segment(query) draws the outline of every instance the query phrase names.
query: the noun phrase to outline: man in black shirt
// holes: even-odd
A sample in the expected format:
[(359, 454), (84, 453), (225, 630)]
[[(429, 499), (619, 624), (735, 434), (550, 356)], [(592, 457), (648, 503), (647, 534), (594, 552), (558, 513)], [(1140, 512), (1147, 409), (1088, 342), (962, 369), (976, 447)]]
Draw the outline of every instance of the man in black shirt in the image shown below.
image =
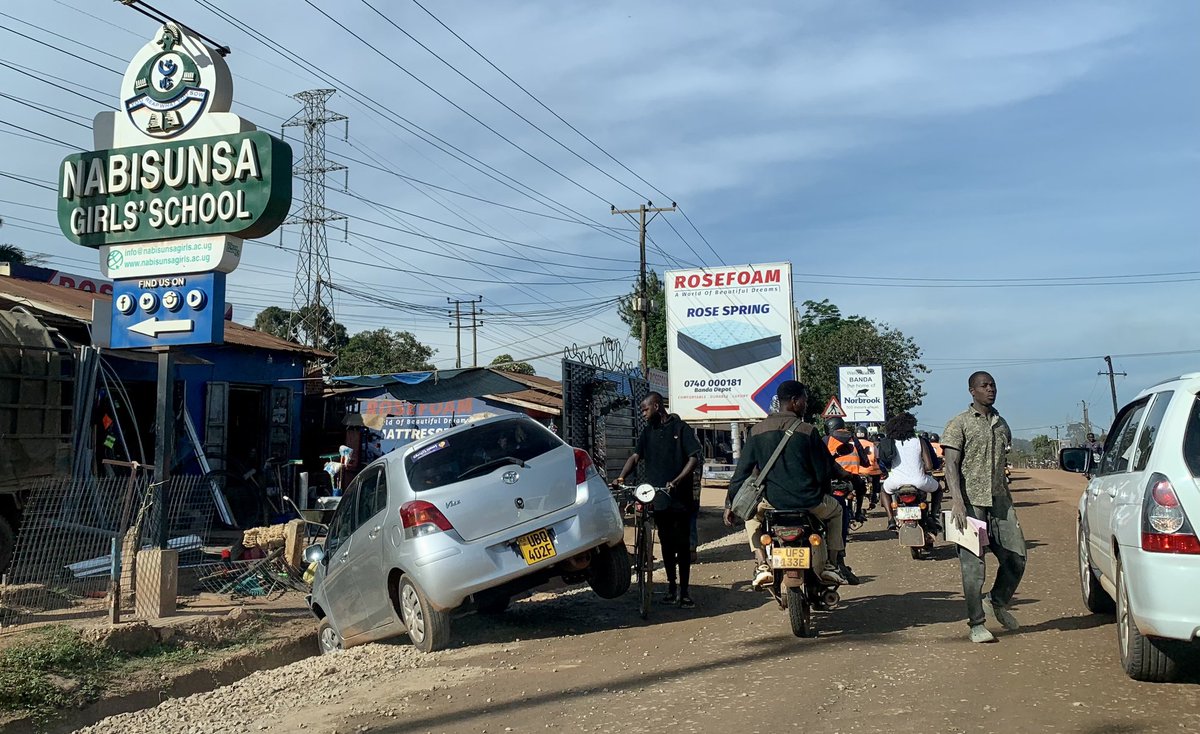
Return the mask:
[(666, 488), (668, 496), (657, 495), (654, 504), (654, 514), (668, 580), (668, 591), (663, 603), (677, 603), (682, 609), (695, 607), (689, 593), (691, 556), (690, 539), (690, 518), (694, 508), (693, 477), (702, 449), (693, 429), (677, 415), (667, 413), (663, 405), (663, 395), (652, 391), (640, 406), (647, 423), (639, 438), (633, 455), (629, 458), (613, 485), (621, 485), (641, 460), (646, 481), (653, 486)]
[[(763, 514), (770, 509), (805, 510), (825, 522), (830, 558), (827, 567), (818, 571), (824, 581), (840, 584), (846, 583), (846, 578), (838, 571), (836, 563), (844, 556), (843, 507), (831, 494), (830, 478), (835, 465), (824, 443), (816, 434), (812, 424), (799, 423), (784, 450), (765, 478), (765, 494), (756, 515), (745, 522), (748, 539), (757, 563), (754, 585), (760, 588), (773, 578), (762, 547), (758, 542)], [(730, 506), (742, 484), (766, 465), (790, 426), (804, 415), (807, 404), (807, 388), (796, 380), (782, 382), (777, 391), (780, 412), (772, 414), (754, 426), (729, 485), (724, 518), (726, 526), (732, 526), (734, 519)]]

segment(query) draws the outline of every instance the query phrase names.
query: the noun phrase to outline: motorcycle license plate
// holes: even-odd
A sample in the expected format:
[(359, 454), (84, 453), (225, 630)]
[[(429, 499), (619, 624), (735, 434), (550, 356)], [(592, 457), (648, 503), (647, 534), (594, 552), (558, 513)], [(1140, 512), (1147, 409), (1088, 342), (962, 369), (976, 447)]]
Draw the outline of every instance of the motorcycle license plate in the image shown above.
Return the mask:
[(544, 529), (521, 536), (516, 541), (523, 557), (529, 566), (539, 562), (556, 556), (556, 551), (548, 530)]
[(777, 569), (806, 569), (810, 567), (810, 549), (802, 547), (774, 547), (772, 551), (772, 566)]
[(918, 507), (900, 507), (896, 509), (896, 520), (920, 520), (922, 516), (922, 510)]

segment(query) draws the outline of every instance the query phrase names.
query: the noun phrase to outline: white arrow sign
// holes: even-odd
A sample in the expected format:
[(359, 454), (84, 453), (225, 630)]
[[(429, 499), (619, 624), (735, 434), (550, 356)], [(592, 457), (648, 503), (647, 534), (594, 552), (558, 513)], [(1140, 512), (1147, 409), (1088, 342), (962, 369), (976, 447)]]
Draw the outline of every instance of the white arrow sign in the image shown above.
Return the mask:
[(159, 320), (156, 316), (128, 327), (129, 331), (156, 338), (161, 334), (191, 332), (194, 328), (192, 319), (176, 320)]

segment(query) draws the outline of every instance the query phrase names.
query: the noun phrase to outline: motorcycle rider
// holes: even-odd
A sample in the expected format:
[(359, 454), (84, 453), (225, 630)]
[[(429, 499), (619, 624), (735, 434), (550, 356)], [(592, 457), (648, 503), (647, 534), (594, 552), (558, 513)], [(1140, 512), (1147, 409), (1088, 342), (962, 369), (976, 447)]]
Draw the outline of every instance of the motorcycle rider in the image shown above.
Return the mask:
[[(764, 497), (755, 514), (745, 522), (747, 537), (756, 562), (755, 589), (772, 582), (773, 574), (759, 540), (764, 513), (771, 509), (806, 511), (825, 522), (830, 555), (826, 567), (818, 571), (821, 579), (829, 583), (844, 584), (847, 580), (839, 571), (836, 558), (844, 562), (843, 507), (830, 493), (831, 461), (812, 425), (801, 422), (766, 478)], [(773, 413), (753, 427), (731, 480), (725, 505), (724, 522), (730, 528), (735, 520), (730, 506), (741, 485), (765, 465), (792, 423), (805, 415), (808, 395), (806, 386), (796, 381), (789, 380), (782, 383), (777, 390), (779, 412)]]
[[(935, 468), (928, 442), (915, 434), (916, 418), (910, 413), (904, 412), (893, 416), (886, 423), (887, 438), (879, 442), (880, 461), (886, 468), (888, 476), (882, 485), (886, 495), (885, 502), (889, 518), (889, 530), (895, 530), (894, 512), (890, 498), (903, 486), (910, 486), (932, 497), (939, 489), (939, 483), (932, 474)], [(935, 518), (932, 508), (929, 517)]]
[[(826, 421), (827, 438), (826, 443), (829, 453), (848, 475), (854, 491), (855, 501), (855, 511), (851, 513), (847, 498), (847, 525), (851, 519), (862, 522), (866, 519), (862, 512), (862, 506), (867, 490), (867, 485), (863, 475), (870, 466), (870, 458), (863, 446), (848, 429), (842, 418), (831, 418)], [(839, 454), (838, 449), (842, 444), (850, 444), (853, 449), (850, 453)]]
[[(867, 429), (859, 425), (855, 434), (857, 441), (867, 453), (869, 461), (861, 470), (861, 475), (867, 486), (868, 510), (873, 510), (878, 502), (883, 471), (880, 466), (877, 453), (877, 443), (869, 439)], [(859, 522), (864, 522), (868, 519), (860, 507), (863, 503), (859, 502), (856, 518)]]

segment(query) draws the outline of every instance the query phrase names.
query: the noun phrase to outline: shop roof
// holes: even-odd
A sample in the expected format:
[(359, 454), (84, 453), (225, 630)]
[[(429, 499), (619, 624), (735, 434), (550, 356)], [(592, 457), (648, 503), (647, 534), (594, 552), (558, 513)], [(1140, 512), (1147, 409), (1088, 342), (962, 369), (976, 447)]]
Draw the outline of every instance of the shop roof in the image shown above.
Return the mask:
[[(0, 302), (11, 305), (19, 305), (44, 314), (61, 317), (83, 324), (90, 324), (92, 317), (92, 301), (97, 300), (107, 303), (111, 301), (110, 295), (87, 292), (52, 284), (25, 280), (11, 277), (0, 277)], [(282, 352), (302, 353), (325, 357), (334, 356), (323, 351), (313, 349), (231, 321), (225, 321), (225, 345)]]

